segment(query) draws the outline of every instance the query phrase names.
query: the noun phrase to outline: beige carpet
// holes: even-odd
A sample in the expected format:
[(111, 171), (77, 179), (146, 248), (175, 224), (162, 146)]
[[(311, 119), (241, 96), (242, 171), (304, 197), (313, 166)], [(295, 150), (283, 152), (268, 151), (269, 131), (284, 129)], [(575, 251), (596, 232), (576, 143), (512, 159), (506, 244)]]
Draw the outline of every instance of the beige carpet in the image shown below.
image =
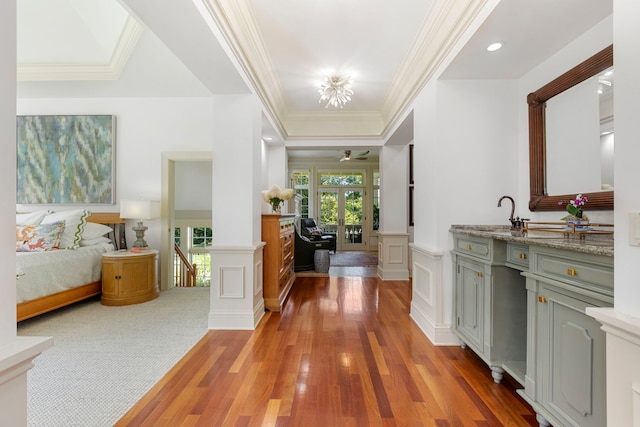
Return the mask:
[(28, 426), (37, 427), (101, 427), (112, 426), (136, 402), (185, 354), (193, 347), (206, 332), (209, 307), (209, 288), (175, 288), (162, 292), (157, 299), (145, 303), (119, 307), (102, 306), (98, 300), (86, 301), (18, 324), (18, 336), (54, 336), (54, 346), (35, 359), (35, 367), (28, 372)]

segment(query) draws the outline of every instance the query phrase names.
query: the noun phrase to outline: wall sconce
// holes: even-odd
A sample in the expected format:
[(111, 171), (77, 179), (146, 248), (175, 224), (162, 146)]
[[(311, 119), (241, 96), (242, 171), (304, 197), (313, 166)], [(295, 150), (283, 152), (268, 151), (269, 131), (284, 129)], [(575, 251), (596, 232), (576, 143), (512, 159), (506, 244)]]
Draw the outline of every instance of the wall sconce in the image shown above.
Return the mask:
[(133, 247), (148, 247), (147, 243), (144, 239), (144, 234), (148, 227), (143, 224), (143, 220), (148, 220), (155, 219), (160, 217), (160, 201), (142, 200), (120, 200), (120, 217), (126, 219), (138, 219), (137, 225), (132, 227), (136, 235), (136, 240), (133, 244)]

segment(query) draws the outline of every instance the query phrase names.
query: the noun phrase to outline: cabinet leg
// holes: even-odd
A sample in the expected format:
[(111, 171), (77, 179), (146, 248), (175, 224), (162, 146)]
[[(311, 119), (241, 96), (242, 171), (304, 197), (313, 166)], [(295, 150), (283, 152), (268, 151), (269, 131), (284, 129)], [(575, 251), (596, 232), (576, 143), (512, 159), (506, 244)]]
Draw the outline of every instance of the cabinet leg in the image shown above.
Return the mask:
[(540, 427), (549, 427), (552, 425), (540, 414), (536, 414), (536, 420), (539, 424)]
[(466, 343), (464, 341), (460, 341), (460, 345), (462, 349), (466, 349)]
[(504, 371), (505, 370), (500, 367), (494, 366), (491, 367), (492, 372), (492, 376), (494, 380), (494, 382), (499, 384), (503, 378)]

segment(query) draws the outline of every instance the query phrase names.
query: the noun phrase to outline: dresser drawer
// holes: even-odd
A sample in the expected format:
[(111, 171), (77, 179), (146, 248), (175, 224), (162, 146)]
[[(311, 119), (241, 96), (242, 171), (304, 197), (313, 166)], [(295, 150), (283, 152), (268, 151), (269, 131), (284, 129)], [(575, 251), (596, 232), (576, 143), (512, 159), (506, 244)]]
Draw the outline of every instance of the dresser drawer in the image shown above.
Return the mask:
[(454, 239), (455, 250), (460, 253), (486, 260), (491, 260), (493, 241), (490, 239), (477, 238), (472, 236), (455, 236)]
[(280, 224), (280, 232), (281, 236), (284, 235), (293, 235), (294, 228), (294, 224), (293, 220), (289, 220), (291, 221), (281, 221)]
[(531, 273), (553, 279), (593, 291), (613, 296), (614, 276), (613, 259), (605, 256), (592, 255), (588, 256), (584, 255), (572, 257), (565, 251), (561, 254), (550, 251), (534, 251), (531, 266)]
[(281, 289), (287, 286), (287, 285), (292, 278), (293, 276), (293, 271), (292, 264), (290, 264), (285, 267), (284, 272), (280, 278), (279, 283), (279, 288)]
[(529, 246), (515, 243), (508, 242), (507, 247), (507, 262), (523, 269), (528, 270), (529, 268)]

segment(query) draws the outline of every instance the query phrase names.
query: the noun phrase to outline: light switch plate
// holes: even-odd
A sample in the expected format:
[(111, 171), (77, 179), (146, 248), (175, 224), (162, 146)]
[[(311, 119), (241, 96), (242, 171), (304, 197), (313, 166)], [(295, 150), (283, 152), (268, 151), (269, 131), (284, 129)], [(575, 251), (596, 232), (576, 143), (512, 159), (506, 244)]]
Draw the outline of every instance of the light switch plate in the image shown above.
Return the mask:
[(629, 244), (635, 246), (640, 246), (640, 212), (629, 212)]

